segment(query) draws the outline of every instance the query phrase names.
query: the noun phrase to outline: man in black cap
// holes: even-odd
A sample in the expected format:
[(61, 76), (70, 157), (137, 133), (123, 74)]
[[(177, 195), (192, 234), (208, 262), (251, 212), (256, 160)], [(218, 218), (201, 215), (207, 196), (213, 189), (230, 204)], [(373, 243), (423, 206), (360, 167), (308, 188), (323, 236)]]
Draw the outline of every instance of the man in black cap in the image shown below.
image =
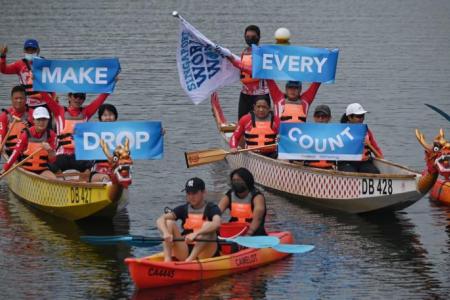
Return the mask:
[(286, 95), (281, 91), (274, 80), (267, 80), (267, 82), (272, 100), (274, 104), (274, 111), (275, 115), (280, 117), (281, 122), (306, 122), (309, 107), (314, 100), (321, 83), (317, 82), (313, 82), (307, 90), (303, 93), (301, 93), (302, 89), (302, 83), (298, 81), (288, 81), (286, 84)]
[[(203, 180), (197, 177), (189, 179), (186, 183), (185, 188), (187, 203), (176, 207), (172, 211), (165, 213), (159, 217), (156, 223), (163, 239), (164, 257), (164, 261), (168, 262), (172, 260), (172, 256), (181, 261), (191, 261), (197, 259), (209, 258), (219, 255), (219, 245), (215, 242), (195, 242), (195, 238), (217, 240), (217, 232), (221, 224), (221, 211), (216, 204), (205, 201), (205, 184)], [(181, 233), (176, 223), (177, 220), (182, 220), (183, 231)], [(184, 241), (174, 241), (175, 238), (184, 238)]]
[(314, 117), (315, 124), (316, 123), (329, 123), (329, 122), (331, 119), (331, 111), (328, 105), (318, 105), (315, 109), (313, 117)]

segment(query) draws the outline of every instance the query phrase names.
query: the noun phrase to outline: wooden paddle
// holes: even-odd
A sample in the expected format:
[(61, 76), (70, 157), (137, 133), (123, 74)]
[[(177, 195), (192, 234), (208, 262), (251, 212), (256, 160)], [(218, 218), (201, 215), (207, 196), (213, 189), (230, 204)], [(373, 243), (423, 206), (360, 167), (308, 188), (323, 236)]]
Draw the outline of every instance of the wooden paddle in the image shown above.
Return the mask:
[(4, 177), (8, 175), (17, 168), (21, 166), (27, 161), (30, 159), (36, 154), (44, 148), (40, 147), (37, 149), (28, 156), (8, 170), (4, 173), (0, 175), (0, 180), (4, 178)]
[(215, 148), (197, 151), (185, 152), (185, 157), (187, 168), (198, 166), (215, 162), (223, 160), (227, 155), (231, 154), (235, 154), (239, 153), (264, 149), (276, 146), (276, 144), (272, 144), (268, 145), (263, 146), (239, 150), (235, 153), (230, 152), (220, 148)]
[(4, 137), (0, 146), (0, 153), (2, 153), (4, 146), (5, 145), (10, 134), (13, 128), (15, 127), (16, 123), (21, 121), (21, 119), (15, 116), (13, 116), (13, 121), (5, 136)]

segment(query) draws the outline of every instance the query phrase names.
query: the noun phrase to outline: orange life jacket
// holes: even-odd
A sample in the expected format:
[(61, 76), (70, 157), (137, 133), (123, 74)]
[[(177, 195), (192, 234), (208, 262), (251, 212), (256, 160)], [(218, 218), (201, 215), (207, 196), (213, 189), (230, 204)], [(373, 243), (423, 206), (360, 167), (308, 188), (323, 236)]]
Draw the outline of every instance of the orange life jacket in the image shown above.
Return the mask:
[[(252, 127), (246, 130), (244, 134), (245, 138), (246, 148), (253, 148), (262, 146), (266, 145), (275, 144), (277, 133), (273, 128), (273, 115), (270, 111), (270, 120), (257, 121), (254, 112), (250, 112), (252, 120)], [(261, 150), (262, 153), (269, 153), (275, 151), (275, 145), (274, 147), (266, 148)]]
[[(252, 69), (252, 56), (251, 49), (247, 48), (242, 52), (241, 57), (241, 63), (244, 68), (247, 68)], [(251, 77), (251, 74), (249, 74), (243, 71), (241, 71), (241, 82), (244, 84), (254, 83), (259, 81), (259, 79), (255, 79)]]
[[(48, 151), (42, 148), (40, 151), (22, 165), (24, 169), (35, 172), (40, 172), (48, 169)], [(37, 148), (41, 147), (41, 143), (46, 142), (50, 136), (50, 134), (48, 130), (39, 138), (32, 136), (28, 128), (25, 129), (25, 131), (28, 137), (28, 145), (27, 149), (23, 153), (23, 157), (27, 156), (34, 152)]]
[(305, 112), (303, 105), (303, 101), (299, 101), (299, 104), (289, 103), (288, 103), (286, 99), (286, 103), (285, 103), (283, 112), (280, 118), (281, 122), (306, 122), (307, 114), (307, 108)]
[(252, 200), (253, 196), (250, 192), (245, 199), (241, 199), (238, 197), (232, 192), (230, 195), (233, 199), (230, 199), (231, 204), (230, 215), (233, 218), (237, 219), (237, 222), (243, 223), (247, 222), (251, 222), (252, 218), (253, 218), (252, 205)]
[(37, 91), (33, 91), (33, 79), (32, 68), (29, 61), (26, 58), (22, 59), (26, 67), (27, 71), (21, 73), (20, 76), (21, 85), (25, 88), (26, 92), (26, 96), (29, 96), (38, 94), (41, 93)]
[(73, 138), (74, 128), (77, 123), (87, 122), (87, 117), (82, 113), (76, 116), (72, 116), (68, 111), (66, 107), (65, 108), (64, 119), (65, 119), (64, 123), (64, 127), (61, 133), (57, 136), (58, 138), (58, 147), (62, 146), (65, 149), (73, 150), (75, 146), (74, 145)]
[(318, 161), (311, 161), (304, 163), (308, 166), (316, 168), (327, 169), (333, 169), (335, 165), (334, 163), (326, 160), (322, 160)]
[[(18, 138), (20, 135), (23, 129), (27, 128), (27, 126), (22, 122), (28, 122), (29, 118), (28, 107), (27, 110), (22, 115), (20, 118), (20, 122), (16, 122), (16, 123), (12, 129), (6, 141), (5, 146), (9, 149), (13, 147), (17, 144)], [(10, 111), (6, 110), (2, 110), (7, 114), (8, 122), (8, 128), (10, 128), (11, 127), (14, 120), (13, 116), (11, 115)]]
[(185, 220), (183, 226), (184, 230), (191, 230), (195, 232), (199, 230), (200, 230), (203, 225), (204, 221), (204, 212), (206, 208), (207, 204), (206, 203), (201, 213), (196, 213), (190, 212), (191, 208), (190, 209), (190, 205), (188, 205), (188, 216)]

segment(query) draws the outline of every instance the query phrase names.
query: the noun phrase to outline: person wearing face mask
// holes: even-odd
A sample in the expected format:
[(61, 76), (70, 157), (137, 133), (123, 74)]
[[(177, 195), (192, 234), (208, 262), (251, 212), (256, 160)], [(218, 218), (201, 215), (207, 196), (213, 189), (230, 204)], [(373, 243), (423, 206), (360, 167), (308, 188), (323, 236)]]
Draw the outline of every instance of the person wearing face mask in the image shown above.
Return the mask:
[(92, 161), (80, 161), (75, 159), (75, 154), (74, 143), (72, 135), (74, 130), (75, 124), (88, 121), (96, 112), (101, 105), (105, 102), (109, 94), (105, 93), (101, 94), (87, 106), (82, 106), (86, 98), (86, 93), (68, 93), (68, 107), (60, 105), (48, 94), (44, 92), (42, 93), (43, 99), (48, 106), (55, 118), (58, 141), (57, 156), (55, 163), (50, 166), (53, 172), (58, 172), (73, 169), (82, 172), (92, 167)]
[(243, 84), (239, 101), (238, 116), (238, 120), (243, 116), (250, 112), (253, 108), (255, 99), (261, 95), (267, 99), (270, 107), (270, 99), (268, 87), (266, 81), (252, 78), (251, 74), (252, 62), (252, 45), (258, 45), (261, 36), (259, 27), (255, 25), (250, 25), (245, 28), (244, 35), (245, 41), (248, 46), (242, 52), (240, 59), (235, 59), (231, 53), (227, 57), (235, 67), (241, 70), (241, 83)]
[(252, 236), (263, 235), (267, 235), (265, 228), (266, 206), (266, 202), (263, 194), (254, 187), (254, 177), (248, 169), (244, 168), (240, 168), (231, 172), (230, 176), (231, 184), (231, 189), (223, 196), (218, 205), (222, 213), (228, 209), (230, 210), (230, 218), (229, 222), (238, 222), (248, 227), (246, 234)]
[[(39, 57), (40, 50), (39, 45), (37, 40), (33, 39), (27, 39), (24, 44), (24, 58), (10, 64), (6, 64), (6, 57), (8, 50), (8, 46), (0, 46), (0, 72), (4, 74), (14, 74), (18, 75), (20, 84), (26, 89), (27, 100), (27, 104), (31, 107), (43, 106), (41, 93), (33, 90), (33, 82), (32, 67), (33, 59)], [(56, 94), (51, 94), (54, 96)]]
[[(245, 148), (253, 148), (262, 146), (275, 144), (279, 129), (280, 121), (278, 117), (274, 115), (270, 109), (269, 102), (264, 96), (260, 95), (255, 102), (253, 111), (247, 114), (240, 119), (236, 128), (229, 142), (231, 152), (235, 154), (243, 136), (245, 139)], [(274, 157), (276, 156), (276, 144), (272, 147), (268, 147), (263, 149), (255, 150), (257, 152), (267, 156)]]
[[(368, 127), (367, 131), (364, 144), (363, 156), (361, 161), (343, 161), (339, 162), (338, 167), (339, 171), (350, 172), (373, 173), (378, 174), (380, 173), (379, 169), (374, 165), (373, 157), (381, 158), (382, 159), (384, 158), (382, 150), (379, 147), (371, 130)], [(358, 103), (353, 103), (347, 106), (345, 114), (341, 117), (341, 123), (360, 124), (364, 123), (365, 114), (368, 112)]]
[[(5, 150), (8, 156), (12, 154), (12, 149), (17, 143), (22, 131), (33, 124), (33, 109), (29, 108), (26, 104), (26, 93), (25, 89), (21, 86), (15, 86), (11, 91), (11, 107), (6, 109), (2, 109), (2, 113), (0, 115), (0, 137), (2, 142), (6, 137)], [(20, 119), (20, 123), (16, 121), (9, 134), (7, 137), (5, 136), (13, 124), (14, 122), (14, 118)]]
[(45, 177), (56, 179), (56, 176), (49, 169), (49, 164), (55, 160), (56, 138), (56, 134), (51, 130), (47, 129), (50, 116), (45, 107), (38, 107), (33, 112), (34, 125), (30, 128), (25, 128), (22, 132), (19, 141), (14, 149), (13, 153), (3, 167), (3, 173), (10, 169), (15, 162), (22, 156), (23, 159), (41, 147), (42, 149), (30, 159), (21, 166), (26, 170), (37, 173)]

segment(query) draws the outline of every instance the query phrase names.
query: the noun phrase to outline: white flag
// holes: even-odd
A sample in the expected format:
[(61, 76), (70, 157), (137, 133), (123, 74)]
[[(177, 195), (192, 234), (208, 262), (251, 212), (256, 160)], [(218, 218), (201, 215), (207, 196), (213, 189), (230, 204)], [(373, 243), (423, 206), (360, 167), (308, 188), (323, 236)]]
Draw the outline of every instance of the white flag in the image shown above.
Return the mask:
[(240, 79), (240, 71), (236, 68), (224, 57), (216, 52), (231, 54), (229, 50), (221, 47), (211, 41), (195, 28), (180, 16), (180, 30), (179, 43), (177, 49), (177, 62), (180, 81), (182, 87), (194, 103), (198, 104), (219, 88), (234, 83)]

